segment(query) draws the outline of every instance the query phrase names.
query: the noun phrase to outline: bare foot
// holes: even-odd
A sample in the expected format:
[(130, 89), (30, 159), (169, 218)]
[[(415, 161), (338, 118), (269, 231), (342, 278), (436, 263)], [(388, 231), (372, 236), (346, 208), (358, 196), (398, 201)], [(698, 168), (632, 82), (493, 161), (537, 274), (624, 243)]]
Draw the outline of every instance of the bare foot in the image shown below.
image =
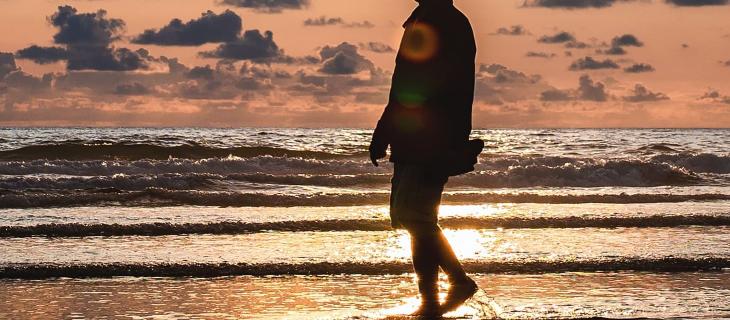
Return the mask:
[(444, 313), (449, 312), (455, 310), (476, 293), (478, 289), (478, 287), (472, 279), (468, 278), (466, 282), (452, 284), (449, 289), (448, 294), (444, 303), (441, 307), (441, 312)]

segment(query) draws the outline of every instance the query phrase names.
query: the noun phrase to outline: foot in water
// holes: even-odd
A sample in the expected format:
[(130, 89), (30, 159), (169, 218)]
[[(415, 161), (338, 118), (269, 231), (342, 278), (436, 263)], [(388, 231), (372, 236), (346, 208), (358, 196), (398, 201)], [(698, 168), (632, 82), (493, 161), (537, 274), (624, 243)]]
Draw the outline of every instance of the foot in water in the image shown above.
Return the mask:
[(423, 302), (417, 310), (410, 314), (410, 316), (417, 317), (425, 319), (436, 319), (440, 318), (443, 313), (437, 301), (431, 302)]
[(448, 312), (456, 310), (460, 306), (467, 300), (473, 296), (477, 292), (478, 288), (477, 284), (470, 278), (468, 278), (464, 281), (459, 283), (453, 283), (450, 287), (445, 301), (443, 305), (441, 305), (440, 310), (441, 314)]

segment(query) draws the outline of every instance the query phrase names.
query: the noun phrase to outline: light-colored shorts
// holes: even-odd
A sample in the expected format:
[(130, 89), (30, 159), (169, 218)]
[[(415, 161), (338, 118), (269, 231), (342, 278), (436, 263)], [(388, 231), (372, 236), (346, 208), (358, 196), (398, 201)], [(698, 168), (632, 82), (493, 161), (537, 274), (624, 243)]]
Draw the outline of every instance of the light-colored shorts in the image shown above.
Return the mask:
[(435, 230), (438, 225), (438, 212), (442, 194), (448, 177), (442, 174), (435, 173), (426, 166), (403, 164), (396, 163), (392, 180), (392, 187), (390, 199), (390, 215), (393, 228), (417, 229), (422, 230)]

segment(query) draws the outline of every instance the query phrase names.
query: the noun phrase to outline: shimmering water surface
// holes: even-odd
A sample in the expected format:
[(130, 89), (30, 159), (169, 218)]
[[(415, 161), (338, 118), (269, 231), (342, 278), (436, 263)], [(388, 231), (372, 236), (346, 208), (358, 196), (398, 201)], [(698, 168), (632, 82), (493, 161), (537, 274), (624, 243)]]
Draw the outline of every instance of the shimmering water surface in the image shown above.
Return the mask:
[[(373, 276), (344, 275), (338, 276), (303, 277), (232, 277), (212, 279), (160, 279), (129, 278), (80, 280), (0, 281), (0, 291), (7, 293), (0, 296), (0, 317), (21, 319), (36, 318), (146, 318), (177, 319), (383, 319), (392, 314), (415, 309), (415, 287), (411, 276)], [(631, 273), (561, 273), (536, 275), (479, 275), (475, 277), (483, 291), (477, 294), (479, 301), (472, 301), (446, 318), (473, 319), (496, 314), (500, 319), (573, 319), (601, 317), (628, 318), (727, 319), (730, 315), (730, 277), (728, 273), (681, 273), (677, 274)]]
[[(289, 319), (380, 319), (413, 308), (415, 288), (409, 269), (409, 243), (406, 233), (389, 230), (387, 204), (391, 164), (374, 168), (366, 157), (370, 131), (354, 129), (198, 129), (1, 128), (0, 133), (0, 249), (0, 318), (17, 319), (38, 318)], [(498, 317), (510, 319), (533, 318), (729, 318), (728, 271), (730, 264), (730, 130), (615, 130), (475, 130), (473, 134), (488, 144), (474, 173), (450, 178), (441, 210), (442, 226), (469, 270), (475, 271), (483, 292), (450, 317), (472, 319)]]

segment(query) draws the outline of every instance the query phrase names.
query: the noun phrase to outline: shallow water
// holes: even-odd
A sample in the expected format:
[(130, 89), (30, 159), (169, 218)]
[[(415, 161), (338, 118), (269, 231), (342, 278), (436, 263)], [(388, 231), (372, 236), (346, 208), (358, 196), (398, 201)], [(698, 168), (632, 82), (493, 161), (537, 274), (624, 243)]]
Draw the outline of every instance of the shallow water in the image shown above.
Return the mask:
[[(384, 206), (318, 207), (296, 207), (292, 208), (270, 207), (243, 207), (239, 208), (225, 207), (189, 206), (159, 207), (128, 207), (106, 206), (102, 207), (40, 208), (31, 210), (25, 209), (0, 209), (0, 226), (31, 226), (48, 224), (121, 225), (164, 223), (176, 225), (190, 223), (205, 224), (229, 222), (246, 223), (260, 223), (347, 220), (381, 220), (388, 219), (388, 209)], [(730, 216), (730, 201), (716, 201), (712, 202), (644, 203), (630, 205), (603, 203), (567, 204), (507, 203), (470, 205), (441, 205), (439, 216), (447, 220), (460, 218), (483, 219), (592, 219), (657, 217), (694, 217), (699, 216), (726, 217)]]
[[(188, 129), (0, 128), (0, 280), (0, 318), (278, 319), (380, 319), (413, 307), (415, 290), (410, 271), (408, 235), (389, 229), (387, 205), (391, 164), (374, 168), (366, 157), (370, 131), (350, 129)], [(488, 144), (474, 173), (450, 179), (441, 209), (441, 223), (468, 271), (475, 272), (484, 293), (451, 317), (477, 319), (499, 309), (501, 318), (730, 318), (728, 275), (730, 259), (730, 130), (616, 130), (474, 130)]]
[[(218, 262), (259, 264), (263, 263), (286, 264), (328, 262), (333, 263), (354, 262), (377, 263), (389, 261), (407, 262), (410, 255), (410, 240), (406, 232), (357, 232), (267, 232), (239, 235), (187, 235), (147, 237), (143, 236), (119, 237), (53, 238), (36, 237), (0, 239), (3, 254), (0, 258), (0, 264), (32, 263), (37, 264), (120, 263), (205, 263)], [(730, 227), (682, 227), (684, 228), (547, 229), (474, 230), (444, 231), (453, 246), (458, 257), (465, 260), (522, 262), (539, 261), (558, 261), (622, 259), (631, 258), (654, 259), (665, 257), (700, 258), (711, 257), (730, 258)]]
[[(414, 310), (415, 286), (411, 275), (374, 276), (344, 275), (340, 276), (250, 277), (230, 277), (210, 279), (183, 278), (179, 279), (130, 278), (76, 280), (67, 279), (32, 281), (0, 281), (0, 318), (69, 318), (226, 319), (381, 319), (390, 314)], [(654, 318), (715, 319), (730, 317), (730, 273), (571, 273), (528, 275), (478, 275), (476, 279), (483, 291), (479, 301), (472, 301), (452, 315), (465, 319), (477, 319), (494, 308), (501, 319), (555, 319), (600, 317), (621, 318), (649, 317)]]

